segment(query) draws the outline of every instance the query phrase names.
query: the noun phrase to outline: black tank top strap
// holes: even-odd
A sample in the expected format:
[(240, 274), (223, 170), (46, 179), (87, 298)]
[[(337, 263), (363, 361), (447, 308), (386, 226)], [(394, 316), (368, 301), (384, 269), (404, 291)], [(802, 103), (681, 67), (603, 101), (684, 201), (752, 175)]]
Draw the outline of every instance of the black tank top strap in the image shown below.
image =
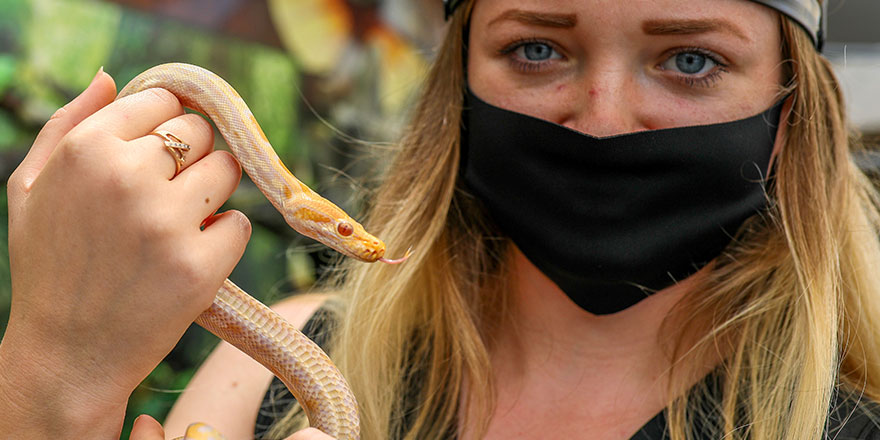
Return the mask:
[(827, 424), (825, 438), (840, 440), (880, 440), (880, 405), (856, 393), (849, 393), (840, 390), (834, 397)]
[[(282, 419), (296, 402), (294, 397), (283, 383), (277, 377), (273, 377), (272, 381), (263, 399), (257, 416), (255, 430), (255, 439), (267, 439), (266, 435), (274, 423)], [(327, 352), (332, 331), (334, 326), (331, 313), (321, 307), (317, 312), (310, 317), (301, 331), (324, 350)]]
[[(825, 438), (833, 438), (837, 440), (880, 440), (880, 405), (853, 393), (847, 393), (842, 390), (835, 394), (826, 427)], [(264, 397), (256, 420), (255, 439), (268, 440), (266, 434), (274, 424), (287, 414), (296, 401), (284, 384), (277, 377), (273, 379)], [(335, 324), (332, 314), (322, 307), (307, 321), (303, 328), (302, 332), (327, 352)], [(661, 411), (635, 434), (631, 440), (668, 440), (667, 421), (665, 411)], [(415, 386), (404, 398), (405, 415), (413, 416), (417, 407), (418, 391), (421, 378), (417, 377), (412, 381)], [(720, 399), (719, 375), (711, 374), (705, 380), (711, 380), (712, 388)], [(716, 431), (709, 425), (695, 427), (695, 438), (702, 439), (701, 433)], [(448, 439), (456, 438), (453, 432), (449, 434)], [(714, 423), (705, 420), (701, 423)], [(404, 424), (410, 425), (411, 420)]]
[[(874, 402), (850, 393), (840, 391), (834, 396), (827, 420), (823, 439), (848, 440), (880, 440), (880, 405)], [(668, 440), (669, 436), (665, 409), (657, 415), (629, 440)], [(719, 427), (708, 423), (719, 423), (719, 420), (702, 420), (697, 422), (692, 434), (694, 439), (710, 440), (718, 437), (710, 433), (717, 432)]]

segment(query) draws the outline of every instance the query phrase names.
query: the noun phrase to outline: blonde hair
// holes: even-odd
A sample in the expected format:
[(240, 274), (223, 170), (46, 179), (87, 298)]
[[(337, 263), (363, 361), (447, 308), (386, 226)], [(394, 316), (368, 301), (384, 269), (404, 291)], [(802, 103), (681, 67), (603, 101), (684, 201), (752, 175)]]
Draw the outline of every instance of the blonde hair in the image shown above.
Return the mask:
[(691, 361), (719, 351), (725, 359), (721, 367), (721, 402), (713, 401), (711, 385), (703, 383), (675, 400), (667, 410), (672, 439), (692, 439), (691, 427), (702, 417), (719, 419), (718, 432), (710, 433), (720, 438), (787, 439), (820, 438), (826, 423), (833, 393), (880, 398), (880, 352), (877, 337), (880, 333), (880, 281), (876, 268), (880, 262), (878, 200), (874, 188), (852, 160), (853, 143), (848, 136), (844, 105), (830, 63), (813, 49), (812, 43), (800, 27), (783, 17), (784, 60), (790, 73), (791, 108), (782, 148), (776, 160), (774, 182), (768, 189), (771, 206), (766, 214), (752, 218), (722, 256), (718, 258), (708, 278), (669, 315), (668, 322), (687, 323), (683, 316), (706, 316), (712, 320), (675, 329), (683, 334), (705, 335), (696, 345), (675, 347), (676, 368), (688, 369)]
[[(880, 307), (880, 248), (876, 239), (880, 224), (875, 191), (851, 159), (842, 99), (829, 63), (816, 53), (803, 30), (783, 18), (784, 58), (790, 71), (792, 108), (774, 179), (767, 192), (772, 204), (766, 213), (750, 219), (699, 286), (669, 315), (665, 329), (679, 336), (669, 355), (683, 378), (703, 360), (721, 357), (721, 401), (705, 383), (688, 390), (673, 382), (675, 398), (666, 411), (672, 440), (691, 439), (698, 421), (709, 416), (720, 425), (700, 426), (718, 438), (789, 439), (821, 438), (833, 392), (840, 381), (844, 389), (880, 399), (880, 352), (878, 346)], [(417, 251), (406, 264), (395, 267), (344, 263), (333, 288), (341, 294), (328, 305), (336, 315), (330, 353), (359, 398), (363, 439), (430, 439), (448, 437), (459, 425), (473, 422), (477, 435), (485, 431), (494, 403), (489, 353), (493, 335), (509, 307), (505, 293), (508, 240), (497, 233), (477, 202), (458, 186), (459, 139), (464, 86), (464, 35), (473, 1), (454, 13), (445, 41), (428, 76), (410, 125), (370, 209), (366, 227), (389, 242), (391, 255), (412, 244)], [(272, 430), (278, 436), (306, 423), (301, 411), (294, 410)], [(482, 385), (468, 390), (469, 400), (462, 400), (464, 382)], [(699, 322), (675, 317), (706, 316)], [(705, 335), (695, 343), (682, 336)], [(463, 414), (474, 415), (474, 420), (460, 420)]]

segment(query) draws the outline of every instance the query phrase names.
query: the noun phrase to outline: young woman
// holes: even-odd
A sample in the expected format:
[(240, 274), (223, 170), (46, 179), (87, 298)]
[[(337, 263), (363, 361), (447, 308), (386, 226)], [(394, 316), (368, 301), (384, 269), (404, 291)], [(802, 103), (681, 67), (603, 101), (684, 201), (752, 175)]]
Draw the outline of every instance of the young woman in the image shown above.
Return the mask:
[[(367, 227), (393, 246), (418, 249), (406, 264), (395, 267), (347, 263), (331, 294), (300, 297), (278, 305), (276, 309), (323, 340), (360, 401), (362, 438), (528, 438), (661, 439), (741, 438), (762, 439), (872, 438), (880, 433), (871, 421), (873, 399), (880, 397), (878, 346), (880, 299), (877, 196), (853, 162), (842, 101), (828, 62), (821, 57), (820, 5), (814, 0), (634, 0), (476, 0), (445, 3), (453, 17), (411, 124), (373, 205)], [(179, 105), (159, 91), (114, 104), (106, 75), (47, 127), (10, 185), (11, 244), (16, 307), (0, 352), (2, 392), (29, 403), (15, 412), (22, 433), (37, 414), (73, 432), (93, 433), (118, 427), (123, 399), (205, 305), (240, 251), (247, 229), (239, 214), (224, 214), (201, 235), (178, 220), (208, 215), (182, 204), (211, 190), (221, 199), (238, 178), (233, 161), (211, 149), (200, 123), (179, 115)], [(207, 421), (231, 438), (250, 438), (274, 402), (268, 373), (224, 344), (207, 361), (178, 402), (164, 428), (174, 437), (191, 421)], [(165, 173), (172, 164), (145, 145), (157, 124), (201, 143), (204, 157), (159, 188), (142, 176), (110, 190), (74, 173), (99, 170), (105, 181), (118, 181), (119, 156), (155, 154), (153, 174)], [(119, 213), (123, 221), (104, 224), (56, 188), (66, 177), (79, 179), (120, 207), (163, 207), (145, 223), (142, 212)], [(196, 240), (214, 240), (222, 266), (208, 270), (181, 251)], [(282, 438), (305, 426), (297, 407), (276, 416), (268, 438)], [(225, 182), (220, 191), (183, 183), (185, 175), (200, 172)], [(158, 426), (143, 422), (135, 434), (146, 440), (161, 436)], [(203, 286), (196, 298), (182, 298), (182, 282)], [(120, 153), (120, 142), (144, 143), (137, 153)], [(60, 379), (41, 372), (44, 365), (64, 368)], [(161, 108), (155, 116), (134, 115), (133, 108)], [(146, 339), (137, 326), (150, 324), (158, 333)], [(311, 429), (293, 438), (327, 438)], [(58, 218), (77, 222), (57, 233)], [(119, 290), (141, 292), (141, 297), (113, 296)], [(159, 298), (176, 298), (175, 306), (155, 305)], [(143, 253), (117, 247), (135, 244)], [(143, 191), (147, 201), (128, 196)]]

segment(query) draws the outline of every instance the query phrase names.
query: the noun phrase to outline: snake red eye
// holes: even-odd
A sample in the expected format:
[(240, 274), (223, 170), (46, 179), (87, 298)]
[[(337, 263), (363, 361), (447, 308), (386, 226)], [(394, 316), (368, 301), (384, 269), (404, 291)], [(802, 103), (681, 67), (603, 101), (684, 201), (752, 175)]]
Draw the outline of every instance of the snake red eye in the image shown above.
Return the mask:
[(348, 223), (344, 222), (342, 222), (338, 224), (337, 228), (337, 232), (342, 236), (346, 237), (351, 235), (354, 231), (353, 227)]

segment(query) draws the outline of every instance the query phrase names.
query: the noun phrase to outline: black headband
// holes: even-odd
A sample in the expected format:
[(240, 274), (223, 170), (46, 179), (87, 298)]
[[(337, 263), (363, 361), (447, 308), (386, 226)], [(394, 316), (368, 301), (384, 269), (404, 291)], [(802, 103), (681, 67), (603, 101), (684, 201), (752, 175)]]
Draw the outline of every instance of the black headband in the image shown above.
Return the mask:
[[(821, 51), (826, 37), (827, 21), (825, 10), (827, 6), (827, 0), (820, 5), (819, 0), (751, 0), (772, 8), (786, 15), (800, 25), (808, 34), (812, 40), (817, 50)], [(445, 18), (448, 20), (458, 6), (463, 3), (463, 0), (443, 0)]]

